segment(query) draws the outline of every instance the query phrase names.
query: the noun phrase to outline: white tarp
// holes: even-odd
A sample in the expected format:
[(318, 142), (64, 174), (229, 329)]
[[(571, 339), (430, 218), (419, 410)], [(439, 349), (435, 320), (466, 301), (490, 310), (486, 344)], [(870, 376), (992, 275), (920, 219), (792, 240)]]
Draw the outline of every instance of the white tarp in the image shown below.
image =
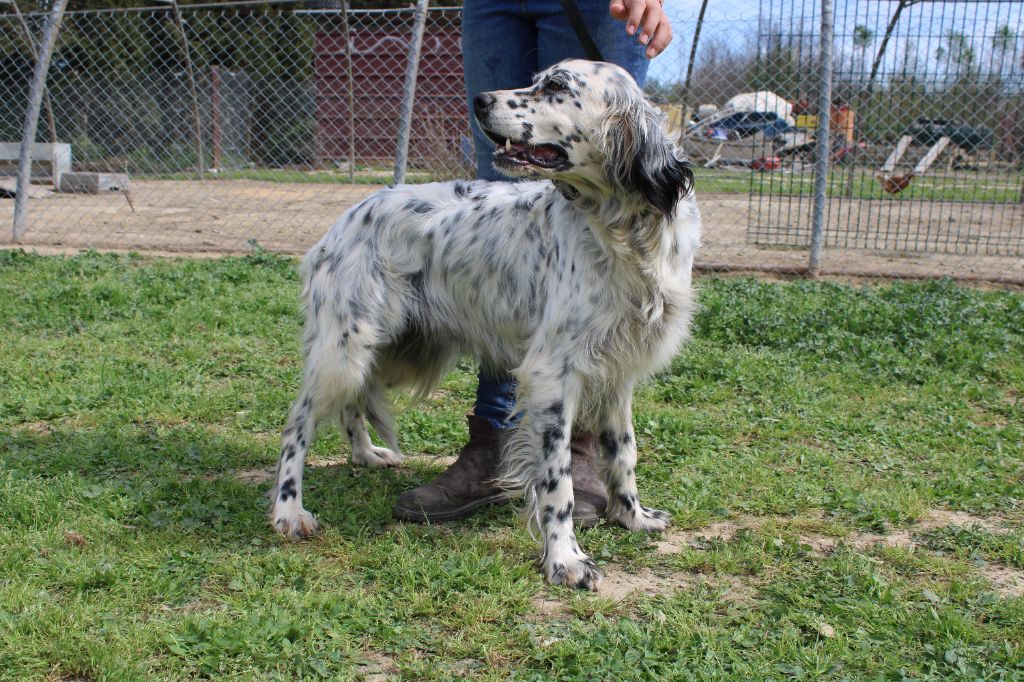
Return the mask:
[(741, 93), (729, 99), (715, 118), (722, 118), (729, 113), (756, 111), (773, 112), (779, 117), (784, 119), (790, 125), (794, 125), (795, 121), (792, 117), (792, 105), (785, 99), (770, 91), (758, 91), (749, 93)]

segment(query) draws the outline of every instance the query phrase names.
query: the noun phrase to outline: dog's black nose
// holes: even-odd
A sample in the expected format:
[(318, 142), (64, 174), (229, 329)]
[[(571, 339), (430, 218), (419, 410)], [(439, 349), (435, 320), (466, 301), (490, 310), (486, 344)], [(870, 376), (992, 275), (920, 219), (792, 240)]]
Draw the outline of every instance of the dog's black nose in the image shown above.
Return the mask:
[(475, 96), (473, 100), (474, 110), (478, 117), (484, 115), (493, 107), (496, 102), (496, 98), (492, 95), (488, 93), (482, 93)]

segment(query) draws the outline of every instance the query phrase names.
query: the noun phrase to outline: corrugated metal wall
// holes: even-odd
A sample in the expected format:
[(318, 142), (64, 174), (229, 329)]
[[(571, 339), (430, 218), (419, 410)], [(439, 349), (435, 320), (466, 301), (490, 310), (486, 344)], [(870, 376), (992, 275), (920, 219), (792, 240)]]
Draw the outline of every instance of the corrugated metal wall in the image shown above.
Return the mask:
[[(360, 23), (350, 29), (353, 46), (353, 66), (356, 96), (354, 101), (355, 151), (356, 161), (390, 163), (394, 157), (400, 105), (410, 36), (407, 26), (389, 24), (386, 19)], [(427, 20), (417, 84), (409, 157), (413, 166), (436, 155), (439, 145), (460, 154), (468, 153), (469, 127), (461, 58), (460, 27), (457, 14)], [(316, 36), (315, 73), (317, 108), (317, 153), (321, 160), (349, 160), (348, 69), (343, 30), (320, 30)]]

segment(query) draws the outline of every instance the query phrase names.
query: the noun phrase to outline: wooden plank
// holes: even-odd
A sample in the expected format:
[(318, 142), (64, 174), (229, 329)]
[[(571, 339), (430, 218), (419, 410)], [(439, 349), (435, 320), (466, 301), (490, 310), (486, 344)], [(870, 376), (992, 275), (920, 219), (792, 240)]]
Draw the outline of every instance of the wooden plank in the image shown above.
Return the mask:
[(943, 136), (933, 145), (922, 159), (918, 162), (913, 171), (915, 175), (923, 175), (934, 162), (940, 153), (950, 144), (951, 140), (949, 136)]
[(908, 135), (904, 135), (899, 140), (896, 148), (888, 158), (880, 169), (881, 173), (887, 175), (892, 173), (899, 161), (904, 155), (912, 140), (912, 136)]

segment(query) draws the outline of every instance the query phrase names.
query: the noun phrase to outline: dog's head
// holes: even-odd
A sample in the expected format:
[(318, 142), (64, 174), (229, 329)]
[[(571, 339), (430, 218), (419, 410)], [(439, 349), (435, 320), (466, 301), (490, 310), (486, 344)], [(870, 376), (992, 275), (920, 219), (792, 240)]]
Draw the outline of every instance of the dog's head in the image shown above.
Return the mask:
[(645, 98), (640, 88), (626, 71), (614, 64), (567, 59), (538, 74), (529, 89), (487, 92), (476, 95), (473, 101), (474, 113), (483, 132), (495, 143), (494, 166), (511, 177), (541, 177), (561, 181), (584, 193), (595, 189), (608, 195), (637, 195), (670, 218), (680, 197), (692, 191), (693, 177), (691, 166), (679, 155), (673, 139), (667, 134), (665, 115)]

